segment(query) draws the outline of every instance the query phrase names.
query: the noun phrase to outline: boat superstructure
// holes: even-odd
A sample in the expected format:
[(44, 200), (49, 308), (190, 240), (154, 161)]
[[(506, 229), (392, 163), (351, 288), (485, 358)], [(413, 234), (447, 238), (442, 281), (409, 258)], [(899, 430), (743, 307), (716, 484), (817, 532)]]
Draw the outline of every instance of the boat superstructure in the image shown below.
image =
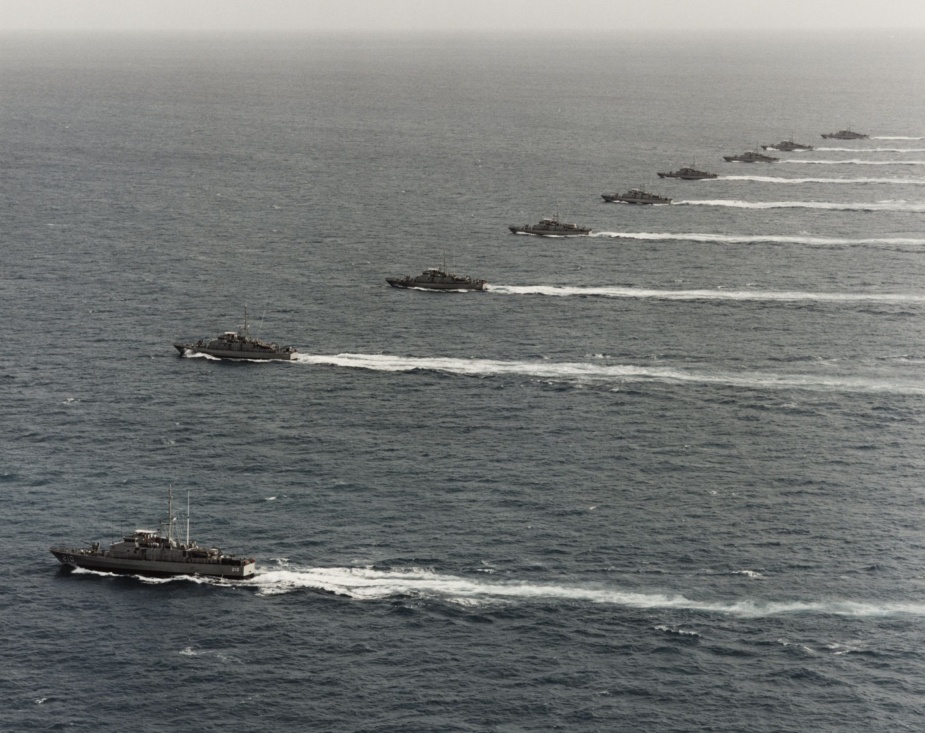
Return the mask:
[(447, 291), (485, 290), (487, 284), (485, 280), (475, 279), (469, 276), (452, 274), (446, 271), (445, 269), (431, 268), (423, 271), (421, 275), (386, 279), (389, 285), (396, 288), (417, 288), (430, 290)]
[(868, 139), (870, 135), (856, 132), (849, 129), (846, 129), (833, 133), (822, 134), (821, 137), (825, 139), (851, 140), (860, 139)]
[(727, 156), (723, 156), (726, 162), (731, 162), (754, 163), (758, 162), (765, 163), (773, 163), (779, 161), (779, 158), (752, 151), (748, 151), (742, 154)]
[(639, 189), (631, 189), (623, 194), (601, 194), (602, 198), (608, 203), (620, 203), (650, 205), (670, 204), (673, 199)]
[(539, 236), (582, 236), (590, 234), (592, 228), (580, 226), (576, 224), (560, 222), (557, 217), (546, 217), (536, 224), (525, 224), (521, 226), (511, 225), (508, 229), (515, 234), (527, 234)]
[(667, 172), (658, 172), (659, 178), (676, 178), (684, 180), (690, 180), (713, 179), (718, 178), (718, 174), (698, 170), (692, 167), (683, 167), (677, 171)]
[(776, 144), (766, 145), (762, 145), (761, 148), (765, 150), (774, 150), (782, 152), (790, 152), (797, 151), (814, 150), (813, 146), (797, 143), (792, 140), (787, 141), (782, 141)]
[(201, 547), (189, 537), (189, 518), (187, 510), (187, 528), (185, 541), (181, 541), (177, 532), (177, 520), (173, 513), (172, 489), (168, 494), (168, 518), (160, 523), (158, 530), (138, 529), (103, 549), (100, 542), (93, 542), (87, 549), (62, 546), (51, 547), (51, 552), (63, 565), (110, 573), (162, 576), (197, 575), (230, 579), (244, 579), (255, 575), (256, 560), (224, 553), (217, 547)]
[(274, 343), (264, 341), (250, 336), (248, 331), (247, 312), (245, 307), (243, 326), (237, 331), (228, 331), (212, 339), (205, 338), (191, 343), (174, 343), (174, 347), (183, 355), (188, 352), (205, 354), (216, 358), (246, 360), (291, 360), (295, 358), (298, 352), (293, 346), (279, 346)]

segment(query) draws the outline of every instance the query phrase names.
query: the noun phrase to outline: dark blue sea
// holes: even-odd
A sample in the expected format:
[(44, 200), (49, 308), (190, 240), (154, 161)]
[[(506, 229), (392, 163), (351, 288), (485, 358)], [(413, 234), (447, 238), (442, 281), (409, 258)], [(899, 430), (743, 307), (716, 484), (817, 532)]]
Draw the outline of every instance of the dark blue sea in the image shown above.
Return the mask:
[[(531, 732), (772, 733), (917, 732), (925, 728), (925, 49), (922, 36), (518, 36), (3, 36), (0, 45), (0, 553), (0, 731), (130, 731)], [(238, 584), (197, 579), (154, 580), (63, 569), (48, 551), (53, 544), (85, 545), (164, 520), (171, 486), (199, 543), (258, 558), (257, 578)], [(178, 354), (172, 344), (236, 329), (247, 308), (250, 333), (300, 350), (292, 363), (234, 363)], [(444, 264), (490, 282), (488, 292), (437, 293), (389, 288), (384, 279)], [(555, 215), (595, 230), (585, 238), (515, 237), (506, 228)], [(816, 146), (769, 164), (727, 164), (722, 157), (789, 139)], [(599, 194), (641, 187), (674, 198), (671, 207), (606, 205)], [(692, 165), (720, 174), (714, 181), (662, 180), (655, 173)], [(819, 136), (849, 127), (872, 137), (848, 142)]]

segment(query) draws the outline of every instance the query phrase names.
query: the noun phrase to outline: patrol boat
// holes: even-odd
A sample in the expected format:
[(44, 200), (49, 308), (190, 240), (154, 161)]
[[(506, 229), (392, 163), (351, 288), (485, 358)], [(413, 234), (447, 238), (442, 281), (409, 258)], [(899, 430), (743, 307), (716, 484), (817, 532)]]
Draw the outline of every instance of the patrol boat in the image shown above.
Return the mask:
[(797, 143), (792, 140), (787, 141), (783, 141), (779, 143), (770, 145), (762, 145), (761, 148), (765, 150), (775, 150), (783, 152), (789, 152), (805, 150), (814, 150), (813, 146)]
[(291, 360), (297, 357), (297, 350), (291, 346), (279, 346), (274, 343), (267, 342), (249, 336), (247, 322), (247, 312), (245, 307), (244, 322), (243, 326), (238, 332), (228, 331), (213, 339), (201, 339), (193, 343), (175, 343), (174, 346), (182, 356), (187, 352), (200, 353), (219, 358), (245, 360)]
[(172, 491), (168, 491), (168, 517), (166, 522), (159, 522), (158, 530), (138, 529), (103, 550), (99, 542), (93, 542), (88, 548), (52, 547), (51, 552), (63, 565), (110, 573), (145, 575), (150, 576), (174, 576), (195, 575), (233, 579), (245, 579), (255, 575), (256, 561), (252, 558), (243, 558), (224, 553), (218, 548), (201, 547), (189, 537), (189, 518), (187, 510), (186, 541), (181, 543), (177, 533), (176, 520), (173, 514)]
[(448, 272), (444, 269), (434, 268), (429, 268), (420, 275), (416, 276), (406, 276), (399, 278), (385, 278), (388, 284), (396, 288), (418, 288), (430, 290), (451, 291), (485, 290), (487, 284), (485, 280), (471, 278), (470, 276), (458, 275)]
[(649, 205), (666, 204), (670, 204), (673, 199), (638, 189), (632, 189), (622, 194), (601, 194), (602, 198), (609, 203), (647, 204)]
[(739, 155), (723, 156), (725, 161), (730, 162), (755, 163), (755, 162), (770, 163), (779, 161), (779, 158), (772, 156), (766, 155), (752, 151), (749, 151)]
[(525, 224), (522, 226), (509, 225), (509, 230), (515, 234), (527, 234), (539, 236), (582, 236), (590, 234), (591, 228), (584, 227), (571, 223), (562, 223), (556, 218), (548, 217), (542, 219), (538, 224)]
[(658, 172), (659, 178), (677, 178), (685, 180), (718, 179), (718, 174), (711, 173), (695, 169), (691, 167), (683, 167), (677, 171), (669, 172)]
[(869, 138), (869, 135), (845, 129), (834, 133), (822, 134), (821, 137), (825, 139), (851, 140), (858, 139), (865, 139)]

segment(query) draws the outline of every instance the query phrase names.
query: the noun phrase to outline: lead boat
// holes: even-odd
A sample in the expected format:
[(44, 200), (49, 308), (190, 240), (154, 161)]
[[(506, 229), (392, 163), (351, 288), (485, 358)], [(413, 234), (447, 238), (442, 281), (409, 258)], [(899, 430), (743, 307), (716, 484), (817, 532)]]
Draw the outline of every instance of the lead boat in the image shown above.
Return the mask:
[(850, 129), (846, 129), (834, 133), (822, 134), (821, 137), (825, 139), (851, 140), (858, 139), (865, 139), (869, 138), (869, 135), (852, 131)]
[(683, 167), (677, 171), (667, 172), (658, 172), (659, 178), (677, 178), (685, 180), (691, 180), (714, 179), (718, 178), (718, 174), (698, 170), (691, 167)]
[(449, 273), (445, 269), (429, 268), (420, 275), (416, 276), (406, 276), (399, 278), (385, 278), (389, 285), (396, 288), (417, 288), (430, 290), (451, 291), (485, 290), (487, 284), (485, 280), (477, 279), (468, 276)]
[(561, 223), (558, 218), (548, 217), (542, 219), (538, 224), (525, 224), (521, 226), (511, 225), (508, 229), (515, 234), (527, 234), (539, 236), (582, 236), (590, 234), (591, 228), (581, 226), (571, 223)]
[(723, 156), (726, 162), (732, 162), (753, 163), (757, 162), (768, 163), (773, 163), (779, 161), (779, 158), (772, 156), (766, 155), (753, 151), (749, 151), (742, 154), (727, 156)]
[(245, 307), (243, 327), (237, 331), (227, 331), (213, 339), (201, 339), (192, 343), (174, 343), (174, 347), (178, 350), (181, 356), (187, 352), (200, 353), (219, 358), (245, 360), (291, 360), (296, 358), (298, 352), (293, 346), (279, 346), (274, 343), (267, 342), (249, 336), (247, 321), (247, 312)]
[(788, 152), (808, 150), (814, 150), (813, 146), (804, 144), (797, 143), (792, 140), (787, 140), (775, 144), (767, 145), (762, 145), (761, 148), (765, 150), (775, 150), (783, 152)]
[(196, 575), (229, 579), (246, 579), (255, 575), (256, 561), (252, 558), (243, 558), (223, 553), (221, 549), (200, 547), (197, 543), (189, 538), (189, 519), (187, 511), (187, 530), (185, 543), (179, 540), (172, 504), (172, 491), (168, 491), (168, 520), (160, 522), (158, 530), (137, 529), (117, 542), (112, 543), (108, 549), (102, 549), (100, 542), (93, 542), (88, 548), (52, 547), (51, 552), (63, 565), (104, 572), (153, 576), (177, 576)]
[(608, 203), (620, 203), (650, 205), (670, 204), (673, 199), (638, 189), (631, 189), (624, 194), (601, 194), (602, 198)]

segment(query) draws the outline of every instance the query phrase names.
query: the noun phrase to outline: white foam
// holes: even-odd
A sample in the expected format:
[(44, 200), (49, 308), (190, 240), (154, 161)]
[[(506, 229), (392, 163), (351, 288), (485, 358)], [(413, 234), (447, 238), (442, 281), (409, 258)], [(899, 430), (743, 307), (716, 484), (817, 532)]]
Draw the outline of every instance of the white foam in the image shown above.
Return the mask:
[(889, 148), (885, 147), (879, 148), (867, 148), (863, 149), (844, 147), (815, 147), (814, 151), (835, 152), (853, 152), (858, 154), (865, 153), (914, 153), (925, 152), (925, 148)]
[(925, 394), (925, 383), (909, 383), (854, 377), (843, 377), (827, 375), (789, 375), (755, 372), (696, 371), (675, 368), (628, 365), (603, 365), (595, 363), (539, 361), (512, 362), (483, 359), (465, 359), (445, 357), (408, 357), (379, 354), (361, 354), (344, 353), (335, 355), (298, 354), (297, 363), (309, 365), (323, 365), (391, 372), (407, 372), (417, 370), (428, 370), (464, 376), (482, 377), (501, 376), (519, 376), (580, 382), (646, 382), (714, 384), (756, 389), (798, 389), (811, 390), (886, 393), (917, 395)]
[(874, 161), (857, 159), (835, 159), (831, 160), (821, 159), (787, 159), (780, 162), (784, 163), (810, 165), (882, 165), (913, 165), (918, 166), (925, 165), (925, 161), (917, 160)]
[(824, 178), (802, 177), (798, 178), (765, 176), (744, 176), (726, 175), (719, 177), (719, 180), (731, 180), (791, 184), (815, 183), (848, 184), (863, 184), (868, 183), (879, 184), (925, 185), (925, 179), (893, 178)]
[(497, 294), (560, 296), (595, 296), (600, 297), (669, 300), (798, 301), (835, 302), (925, 302), (925, 295), (913, 294), (862, 293), (824, 293), (789, 291), (732, 290), (713, 289), (709, 290), (661, 290), (641, 288), (606, 286), (591, 287), (538, 285), (525, 286), (503, 285), (489, 285), (486, 289)]
[(707, 206), (719, 206), (737, 208), (754, 209), (802, 208), (809, 209), (851, 211), (885, 211), (908, 212), (925, 212), (925, 203), (912, 203), (901, 201), (891, 201), (851, 203), (804, 201), (755, 202), (750, 201), (717, 199), (719, 200), (684, 200), (676, 202), (675, 205)]
[(802, 244), (813, 246), (842, 246), (865, 245), (907, 246), (918, 246), (925, 245), (925, 238), (873, 238), (861, 239), (780, 235), (733, 235), (701, 233), (635, 232), (618, 232), (604, 231), (593, 233), (591, 237), (606, 237), (650, 241), (692, 241), (708, 243), (748, 244), (757, 243)]
[(925, 137), (907, 136), (871, 136), (871, 139), (880, 140), (925, 140)]
[(473, 579), (437, 573), (428, 569), (383, 570), (348, 568), (304, 568), (263, 572), (242, 584), (258, 587), (258, 595), (275, 595), (306, 589), (328, 592), (359, 600), (374, 600), (402, 596), (430, 598), (467, 606), (482, 606), (500, 603), (562, 600), (646, 609), (675, 609), (753, 617), (797, 613), (855, 616), (885, 616), (899, 614), (925, 615), (925, 603), (875, 603), (848, 601), (794, 601), (780, 602), (752, 599), (702, 601), (690, 599), (680, 594), (655, 591), (629, 591), (603, 585), (587, 586), (478, 578)]

